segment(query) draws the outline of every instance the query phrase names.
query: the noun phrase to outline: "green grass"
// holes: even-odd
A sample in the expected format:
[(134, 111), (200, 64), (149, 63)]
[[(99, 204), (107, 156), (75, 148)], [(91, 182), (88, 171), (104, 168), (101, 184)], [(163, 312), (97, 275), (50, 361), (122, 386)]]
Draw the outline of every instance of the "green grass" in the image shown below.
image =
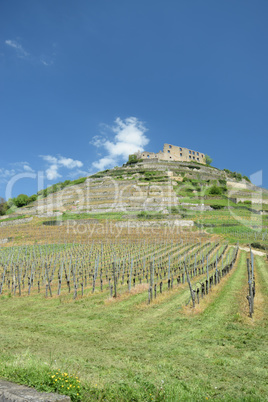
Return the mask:
[(90, 219), (100, 219), (100, 220), (104, 219), (121, 220), (125, 214), (130, 216), (135, 214), (136, 213), (126, 212), (108, 212), (106, 213), (78, 213), (80, 214), (72, 213), (64, 213), (60, 219), (64, 220), (62, 221), (71, 220)]
[[(48, 371), (56, 369), (77, 375), (81, 380), (84, 400), (129, 401), (152, 401), (204, 400), (208, 399), (233, 401), (238, 400), (265, 400), (268, 391), (265, 379), (266, 373), (265, 368), (267, 333), (264, 325), (267, 319), (267, 313), (260, 319), (251, 324), (241, 318), (241, 295), (247, 283), (246, 270), (246, 254), (242, 253), (239, 263), (216, 297), (201, 314), (190, 316), (182, 312), (181, 308), (189, 297), (188, 287), (179, 288), (159, 303), (146, 307), (147, 292), (124, 298), (116, 302), (107, 303), (108, 291), (92, 295), (89, 290), (83, 299), (73, 301), (68, 295), (60, 298), (45, 299), (42, 294), (23, 298), (2, 296), (1, 301), (1, 322), (0, 337), (1, 343), (0, 372), (3, 377), (16, 381), (33, 385), (40, 389), (45, 385)], [(261, 285), (257, 287), (257, 292), (262, 292), (267, 302), (267, 268), (262, 259), (257, 258), (256, 268), (262, 281)]]
[(1, 220), (0, 221), (1, 222), (5, 222), (17, 220), (27, 218), (27, 216), (25, 215), (19, 215), (21, 216), (12, 217)]

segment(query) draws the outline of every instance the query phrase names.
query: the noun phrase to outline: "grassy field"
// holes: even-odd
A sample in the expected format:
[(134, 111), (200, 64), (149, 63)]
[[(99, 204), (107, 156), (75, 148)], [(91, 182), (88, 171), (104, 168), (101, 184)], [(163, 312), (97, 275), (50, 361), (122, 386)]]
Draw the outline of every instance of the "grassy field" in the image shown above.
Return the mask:
[(268, 300), (267, 287), (268, 277), (267, 264), (262, 257), (256, 257), (256, 287), (255, 310), (253, 319), (248, 318), (247, 291), (246, 252), (240, 252), (238, 262), (233, 270), (194, 310), (184, 306), (189, 299), (189, 290), (186, 284), (167, 292), (148, 305), (146, 292), (138, 287), (129, 296), (126, 292), (117, 299), (110, 299), (107, 291), (85, 295), (83, 299), (72, 300), (70, 295), (45, 299), (41, 294), (19, 298), (7, 295), (1, 297), (1, 317), (0, 338), (1, 342), (0, 371), (1, 376), (17, 382), (29, 384), (41, 390), (48, 390), (47, 380), (50, 373), (56, 370), (75, 374), (81, 381), (82, 400), (131, 401), (227, 400), (264, 400), (268, 398), (267, 376), (267, 312), (265, 306)]

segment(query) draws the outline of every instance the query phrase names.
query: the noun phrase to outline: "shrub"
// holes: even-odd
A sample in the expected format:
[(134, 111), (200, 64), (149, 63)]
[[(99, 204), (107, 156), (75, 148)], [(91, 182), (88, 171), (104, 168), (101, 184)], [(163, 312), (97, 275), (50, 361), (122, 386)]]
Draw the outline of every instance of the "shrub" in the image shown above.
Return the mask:
[(246, 176), (244, 174), (243, 179), (244, 179), (250, 183), (251, 183), (250, 179)]
[(38, 197), (37, 194), (35, 194), (29, 197), (29, 203), (36, 201), (37, 197)]
[(222, 188), (215, 185), (213, 185), (209, 190), (209, 194), (214, 195), (221, 195), (223, 191)]
[(5, 215), (5, 214), (8, 208), (8, 204), (7, 203), (4, 199), (5, 198), (0, 197), (0, 217), (1, 215)]
[(206, 154), (205, 156), (205, 160), (207, 165), (211, 165), (211, 164), (213, 160), (210, 156)]
[(213, 204), (209, 206), (215, 210), (219, 210), (224, 208), (224, 206), (219, 204)]
[(147, 212), (143, 211), (141, 211), (137, 216), (137, 217), (142, 218), (147, 216)]
[(13, 198), (13, 203), (18, 207), (22, 207), (28, 204), (29, 202), (29, 198), (28, 196), (24, 194), (19, 194), (17, 198)]
[(242, 202), (241, 201), (237, 204), (250, 205), (251, 207), (252, 203), (250, 200), (246, 200)]
[(173, 214), (177, 214), (179, 211), (177, 207), (173, 206), (170, 208), (170, 212)]

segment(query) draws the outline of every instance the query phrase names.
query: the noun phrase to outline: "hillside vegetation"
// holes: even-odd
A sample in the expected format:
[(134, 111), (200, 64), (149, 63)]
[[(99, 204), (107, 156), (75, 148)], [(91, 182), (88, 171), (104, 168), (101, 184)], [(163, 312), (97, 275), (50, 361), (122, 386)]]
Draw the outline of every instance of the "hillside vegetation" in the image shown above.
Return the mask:
[[(53, 185), (31, 197), (18, 197), (8, 203), (11, 207), (7, 212), (11, 219), (21, 216), (36, 216), (40, 218), (50, 218), (65, 221), (71, 219), (111, 219), (123, 221), (132, 220), (176, 219), (192, 221), (196, 228), (205, 230), (211, 233), (222, 234), (231, 241), (237, 242), (257, 244), (264, 249), (268, 246), (267, 230), (268, 226), (268, 192), (252, 185), (247, 177), (227, 169), (222, 170), (196, 163), (160, 162), (149, 163), (148, 161), (130, 160), (126, 165), (97, 173), (87, 178), (81, 178), (74, 181), (67, 181)], [(28, 204), (21, 208), (23, 202)]]

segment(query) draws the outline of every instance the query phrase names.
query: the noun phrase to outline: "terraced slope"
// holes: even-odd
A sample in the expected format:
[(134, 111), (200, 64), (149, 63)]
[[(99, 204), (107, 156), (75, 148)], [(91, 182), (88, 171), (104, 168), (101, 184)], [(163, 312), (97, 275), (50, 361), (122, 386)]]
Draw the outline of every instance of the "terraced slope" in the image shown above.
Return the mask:
[[(50, 215), (65, 212), (93, 212), (142, 211), (160, 211), (164, 212), (182, 202), (189, 195), (199, 196), (198, 192), (210, 185), (237, 185), (237, 180), (229, 177), (225, 172), (218, 169), (198, 164), (188, 163), (155, 161), (151, 162), (144, 161), (134, 165), (119, 167), (90, 176), (84, 183), (67, 187), (17, 211), (18, 214), (37, 215)], [(254, 187), (243, 179), (238, 184), (247, 191), (253, 191)], [(186, 188), (190, 183), (192, 189)]]

